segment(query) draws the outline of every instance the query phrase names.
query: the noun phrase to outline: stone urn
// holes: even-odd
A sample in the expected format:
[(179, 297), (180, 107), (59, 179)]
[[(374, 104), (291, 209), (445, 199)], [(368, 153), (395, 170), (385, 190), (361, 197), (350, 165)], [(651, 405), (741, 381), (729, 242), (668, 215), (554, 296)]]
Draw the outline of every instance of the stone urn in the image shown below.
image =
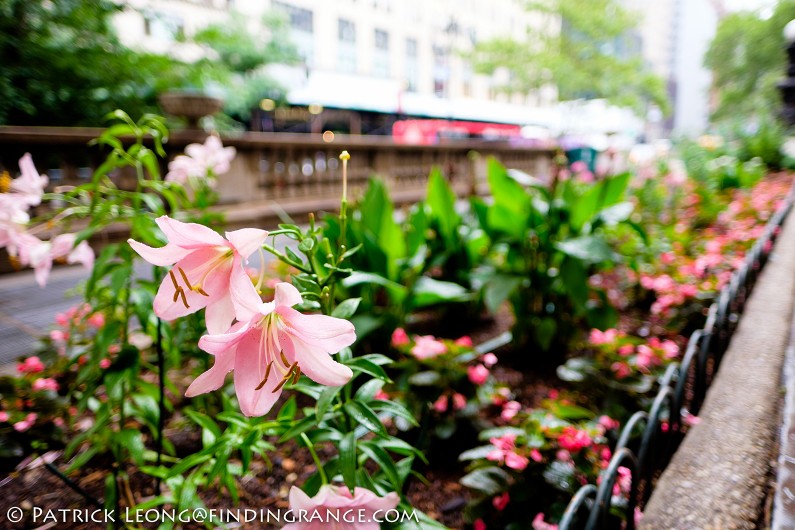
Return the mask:
[(199, 121), (202, 117), (215, 114), (221, 110), (224, 102), (222, 99), (198, 92), (172, 91), (168, 91), (159, 95), (158, 100), (161, 107), (168, 114), (177, 117), (183, 117), (187, 120), (187, 124), (188, 129), (199, 129)]

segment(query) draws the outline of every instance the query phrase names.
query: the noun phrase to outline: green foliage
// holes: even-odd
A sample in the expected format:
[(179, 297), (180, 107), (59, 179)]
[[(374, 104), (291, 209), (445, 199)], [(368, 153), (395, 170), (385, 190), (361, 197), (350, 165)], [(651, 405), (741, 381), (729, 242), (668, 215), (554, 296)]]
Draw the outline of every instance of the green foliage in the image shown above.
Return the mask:
[[(467, 221), (455, 211), (455, 194), (439, 173), (433, 173), (429, 182), (428, 199), (416, 205), (409, 213), (404, 223), (396, 221), (394, 207), (385, 184), (375, 177), (371, 180), (362, 200), (353, 206), (345, 228), (345, 239), (352, 249), (361, 250), (350, 256), (351, 274), (341, 283), (348, 295), (362, 299), (364, 310), (359, 313), (366, 316), (353, 320), (371, 329), (378, 325), (389, 331), (403, 324), (406, 317), (414, 311), (432, 306), (470, 302), (472, 298), (468, 285), (469, 273), (475, 260), (482, 259), (484, 231), (466, 226)], [(341, 238), (342, 224), (330, 215), (326, 219), (325, 238), (335, 240)]]
[(137, 115), (153, 109), (157, 92), (169, 86), (183, 73), (180, 65), (166, 57), (134, 52), (123, 46), (116, 37), (111, 20), (120, 9), (117, 3), (107, 0), (66, 0), (55, 2), (40, 0), (8, 0), (0, 4), (0, 85), (0, 123), (20, 125), (95, 125), (101, 123), (105, 115), (117, 108), (125, 108)]
[(554, 0), (527, 2), (527, 8), (544, 15), (547, 21), (544, 29), (529, 32), (524, 43), (501, 37), (477, 44), (471, 57), (478, 72), (491, 74), (498, 68), (508, 68), (511, 73), (511, 82), (505, 89), (512, 92), (525, 92), (552, 83), (557, 87), (560, 100), (605, 98), (615, 104), (629, 106), (644, 112), (648, 103), (653, 103), (666, 111), (668, 104), (663, 81), (645, 69), (631, 38), (631, 31), (637, 26), (638, 16), (620, 5), (617, 0)]
[(227, 90), (227, 112), (245, 121), (252, 106), (263, 97), (277, 97), (282, 91), (277, 83), (262, 72), (262, 66), (275, 61), (294, 62), (297, 54), (286, 35), (286, 25), (279, 19), (269, 15), (263, 21), (270, 37), (265, 39), (246, 30), (241, 17), (233, 17), (232, 23), (208, 27), (195, 36), (195, 42), (217, 54), (217, 58), (204, 58), (191, 65), (163, 55), (132, 50), (124, 46), (116, 35), (112, 20), (125, 6), (111, 0), (7, 0), (0, 5), (0, 124), (27, 125), (100, 125), (107, 114), (117, 108), (124, 108), (134, 116), (157, 110), (156, 96), (161, 92), (172, 89), (200, 89), (222, 86)]
[(556, 183), (551, 190), (538, 185), (525, 189), (496, 160), (490, 160), (487, 174), (494, 203), (482, 206), (484, 227), (492, 240), (491, 264), (481, 271), (485, 300), (493, 311), (506, 299), (510, 300), (515, 317), (514, 338), (521, 344), (530, 345), (533, 351), (544, 352), (548, 361), (559, 363), (570, 341), (575, 339), (582, 326), (604, 329), (613, 326), (617, 316), (602, 290), (591, 286), (588, 281), (590, 274), (611, 268), (621, 260), (610, 244), (609, 234), (616, 226), (628, 223), (633, 210), (632, 204), (623, 200), (629, 180), (628, 174), (609, 177), (593, 185), (584, 185), (571, 180)]
[(250, 116), (251, 109), (263, 98), (282, 99), (284, 90), (277, 81), (263, 71), (263, 67), (273, 63), (292, 64), (298, 61), (299, 57), (295, 47), (290, 40), (288, 31), (289, 27), (284, 19), (272, 14), (266, 14), (261, 21), (268, 34), (268, 38), (263, 39), (262, 34), (252, 32), (248, 29), (250, 21), (240, 14), (235, 13), (228, 22), (209, 26), (197, 32), (192, 38), (194, 42), (210, 49), (216, 54), (217, 58), (201, 60), (196, 66), (204, 71), (204, 84), (209, 80), (222, 86), (225, 99), (225, 112), (236, 118), (245, 122)]
[(720, 21), (716, 34), (705, 57), (705, 64), (713, 73), (713, 85), (716, 91), (718, 103), (713, 116), (717, 120), (735, 120), (741, 117), (743, 121), (768, 118), (776, 115), (780, 106), (780, 95), (775, 85), (785, 77), (786, 67), (785, 41), (783, 35), (783, 27), (795, 17), (795, 0), (779, 0), (771, 18), (763, 19), (756, 13), (746, 11), (729, 14)]

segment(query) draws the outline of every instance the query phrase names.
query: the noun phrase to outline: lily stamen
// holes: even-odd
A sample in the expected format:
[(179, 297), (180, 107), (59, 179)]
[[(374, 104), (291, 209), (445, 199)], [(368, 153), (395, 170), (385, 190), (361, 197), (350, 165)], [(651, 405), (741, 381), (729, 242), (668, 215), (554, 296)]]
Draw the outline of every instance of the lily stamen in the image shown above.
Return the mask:
[(267, 366), (265, 375), (263, 379), (260, 383), (255, 389), (256, 390), (260, 390), (266, 383), (269, 378), (270, 373), (273, 365), (273, 361), (271, 361)]
[(186, 308), (190, 308), (190, 307), (187, 301), (186, 295), (183, 288), (179, 285), (177, 279), (172, 270), (170, 270), (169, 273), (170, 277), (175, 288), (175, 294), (174, 292), (173, 302), (176, 302), (181, 295), (182, 301)]

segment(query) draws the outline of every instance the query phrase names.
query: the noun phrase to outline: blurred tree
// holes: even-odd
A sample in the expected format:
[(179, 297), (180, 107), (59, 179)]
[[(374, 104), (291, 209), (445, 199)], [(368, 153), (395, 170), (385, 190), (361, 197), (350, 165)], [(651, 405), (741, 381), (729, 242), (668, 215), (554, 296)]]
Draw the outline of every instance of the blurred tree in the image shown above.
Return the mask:
[(121, 107), (134, 116), (155, 108), (155, 96), (158, 90), (166, 86), (182, 74), (185, 67), (167, 57), (132, 52), (118, 41), (110, 20), (121, 8), (109, 0), (1, 0), (0, 5), (0, 123), (24, 125), (98, 125), (103, 123), (105, 114)]
[(101, 125), (109, 112), (119, 107), (134, 116), (157, 111), (156, 95), (163, 91), (176, 88), (203, 89), (213, 84), (225, 92), (231, 115), (245, 121), (249, 109), (266, 94), (278, 91), (278, 85), (263, 72), (263, 66), (276, 61), (287, 62), (295, 60), (297, 54), (289, 43), (283, 20), (268, 16), (264, 22), (270, 37), (264, 39), (248, 30), (244, 20), (236, 15), (229, 24), (212, 26), (194, 35), (194, 42), (208, 50), (205, 57), (193, 63), (186, 63), (167, 56), (131, 50), (120, 43), (112, 24), (113, 17), (123, 9), (123, 2), (107, 0), (0, 0), (0, 124), (31, 125)]
[(198, 65), (208, 70), (208, 76), (213, 78), (223, 89), (225, 100), (225, 112), (235, 118), (245, 122), (250, 116), (251, 110), (264, 98), (278, 99), (284, 95), (284, 89), (274, 78), (265, 71), (266, 66), (273, 63), (286, 64), (296, 64), (300, 59), (297, 50), (290, 40), (286, 20), (277, 14), (267, 13), (257, 27), (266, 28), (270, 37), (265, 39), (251, 31), (249, 20), (238, 14), (232, 16), (228, 23), (212, 25), (197, 32), (193, 37), (193, 41), (212, 50), (204, 65)]
[(786, 76), (786, 59), (783, 27), (795, 17), (795, 0), (780, 0), (776, 6), (771, 17), (763, 19), (755, 12), (741, 12), (730, 14), (721, 20), (714, 38), (705, 57), (705, 66), (713, 72), (713, 86), (717, 101), (713, 117), (716, 121), (750, 120), (769, 120), (777, 114), (781, 106), (779, 93), (775, 85)]
[(510, 73), (510, 80), (504, 89), (511, 92), (526, 92), (551, 83), (557, 88), (559, 100), (604, 98), (617, 105), (629, 106), (645, 113), (649, 101), (667, 112), (668, 103), (663, 80), (644, 69), (632, 31), (638, 24), (637, 15), (622, 7), (617, 0), (531, 0), (526, 3), (528, 9), (544, 15), (546, 19), (545, 29), (528, 32), (527, 40), (523, 42), (499, 38), (477, 44), (471, 56), (475, 69), (481, 73), (492, 74), (500, 68), (506, 68)]

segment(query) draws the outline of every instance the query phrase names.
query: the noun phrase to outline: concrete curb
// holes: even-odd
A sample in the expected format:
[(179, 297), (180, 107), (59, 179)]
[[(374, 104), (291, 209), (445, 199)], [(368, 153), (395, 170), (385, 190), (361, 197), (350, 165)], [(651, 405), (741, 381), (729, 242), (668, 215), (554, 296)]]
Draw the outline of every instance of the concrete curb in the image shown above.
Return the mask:
[(690, 430), (670, 464), (659, 479), (639, 526), (640, 530), (708, 530), (753, 529), (757, 526), (771, 471), (780, 423), (779, 411), (782, 367), (790, 336), (795, 298), (795, 214), (786, 220), (772, 254), (753, 291), (701, 411), (701, 422)]

